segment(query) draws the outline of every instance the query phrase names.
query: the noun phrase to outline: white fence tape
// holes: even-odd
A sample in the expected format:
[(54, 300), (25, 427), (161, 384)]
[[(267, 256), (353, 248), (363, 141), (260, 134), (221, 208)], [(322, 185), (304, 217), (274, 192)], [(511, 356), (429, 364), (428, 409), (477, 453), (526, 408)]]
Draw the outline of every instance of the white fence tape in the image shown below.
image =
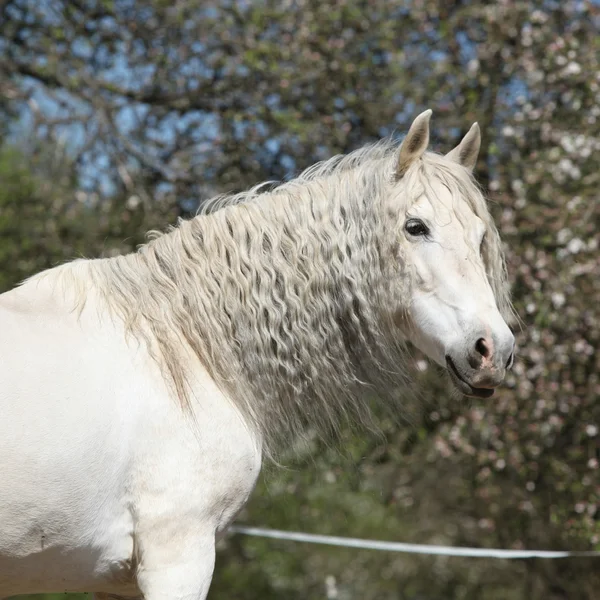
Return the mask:
[(353, 548), (379, 550), (419, 554), (466, 557), (481, 557), (511, 559), (522, 559), (541, 558), (552, 559), (576, 557), (600, 558), (600, 551), (561, 551), (493, 549), (416, 544), (361, 539), (283, 531), (264, 528), (237, 526), (232, 526), (228, 531), (235, 533), (251, 536), (337, 546)]

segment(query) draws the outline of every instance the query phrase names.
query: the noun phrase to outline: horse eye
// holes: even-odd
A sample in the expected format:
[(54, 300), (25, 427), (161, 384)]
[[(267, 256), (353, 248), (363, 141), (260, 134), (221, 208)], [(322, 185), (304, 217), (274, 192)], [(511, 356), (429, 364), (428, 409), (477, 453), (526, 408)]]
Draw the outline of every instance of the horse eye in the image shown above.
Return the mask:
[(405, 229), (410, 235), (417, 236), (424, 236), (428, 234), (429, 230), (425, 223), (419, 219), (413, 219), (408, 220), (405, 225)]

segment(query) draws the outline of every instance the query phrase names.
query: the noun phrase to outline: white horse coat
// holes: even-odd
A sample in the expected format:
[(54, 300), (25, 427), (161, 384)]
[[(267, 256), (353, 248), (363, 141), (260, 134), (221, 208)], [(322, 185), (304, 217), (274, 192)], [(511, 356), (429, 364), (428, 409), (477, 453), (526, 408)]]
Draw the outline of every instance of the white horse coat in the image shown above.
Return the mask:
[[(249, 496), (260, 470), (260, 447), (232, 405), (222, 395), (200, 364), (196, 370), (196, 418), (200, 426), (196, 432), (172, 399), (158, 367), (139, 344), (126, 340), (122, 324), (97, 319), (97, 300), (89, 296), (80, 316), (72, 310), (72, 304), (57, 292), (53, 276), (41, 276), (0, 297), (0, 475), (0, 596), (50, 591), (90, 591), (137, 595), (141, 590), (149, 596), (171, 598), (203, 597), (208, 589), (214, 561), (214, 535), (224, 529)], [(146, 583), (145, 572), (164, 571), (159, 580)], [(136, 562), (143, 555), (143, 565)]]
[[(485, 398), (492, 394), (512, 360), (513, 339), (498, 309), (508, 307), (499, 241), (484, 204), (469, 176), (480, 145), (476, 125), (447, 158), (424, 154), (429, 138), (429, 110), (415, 120), (399, 152), (393, 148), (364, 150), (338, 163), (328, 163), (272, 193), (249, 194), (246, 201), (200, 217), (151, 243), (137, 257), (75, 262), (42, 273), (0, 297), (0, 597), (37, 592), (85, 591), (126, 596), (142, 595), (148, 600), (204, 600), (213, 572), (215, 542), (247, 500), (255, 484), (272, 429), (298, 431), (305, 415), (312, 422), (358, 414), (363, 408), (353, 390), (363, 385), (350, 371), (356, 363), (354, 349), (362, 344), (371, 370), (403, 359), (386, 345), (377, 357), (377, 345), (385, 336), (413, 342), (448, 370), (459, 390)], [(425, 180), (439, 172), (441, 180), (429, 190)], [(239, 240), (223, 247), (223, 239), (238, 234)], [(146, 283), (135, 281), (143, 263)]]

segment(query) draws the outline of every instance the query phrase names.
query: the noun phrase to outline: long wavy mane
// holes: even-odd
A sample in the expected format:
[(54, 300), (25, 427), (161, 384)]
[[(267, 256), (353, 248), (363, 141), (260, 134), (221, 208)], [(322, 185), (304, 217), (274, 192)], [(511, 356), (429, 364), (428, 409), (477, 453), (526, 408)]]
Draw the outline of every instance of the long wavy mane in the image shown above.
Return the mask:
[(436, 180), (449, 188), (457, 202), (467, 201), (487, 227), (483, 250), (488, 276), (501, 311), (510, 310), (504, 265), (499, 238), (482, 196), (467, 170), (445, 158), (428, 152), (396, 183), (393, 176), (397, 145), (389, 140), (311, 167), (296, 179), (267, 191), (259, 187), (239, 195), (221, 197), (208, 202), (201, 214), (156, 237), (132, 255), (91, 262), (91, 271), (109, 309), (122, 318), (129, 332), (147, 342), (182, 404), (190, 402), (190, 353), (201, 361), (263, 441), (265, 454), (274, 455), (279, 443), (305, 431), (308, 424), (325, 433), (336, 432), (343, 422), (370, 423), (371, 399), (378, 398), (396, 407), (409, 380), (406, 370), (408, 350), (391, 319), (389, 307), (404, 307), (411, 283), (411, 271), (405, 268), (404, 249), (399, 240), (400, 223), (408, 206)]

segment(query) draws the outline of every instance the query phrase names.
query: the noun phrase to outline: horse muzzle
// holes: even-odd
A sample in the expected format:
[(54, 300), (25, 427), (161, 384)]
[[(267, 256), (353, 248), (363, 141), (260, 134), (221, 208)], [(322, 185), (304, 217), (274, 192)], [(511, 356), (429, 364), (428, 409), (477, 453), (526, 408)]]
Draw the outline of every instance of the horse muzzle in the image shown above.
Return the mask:
[(455, 386), (465, 395), (483, 398), (488, 398), (493, 396), (496, 387), (500, 385), (505, 378), (506, 368), (494, 369), (487, 368), (478, 370), (461, 368), (456, 363), (449, 355), (446, 355), (446, 368)]
[(447, 369), (456, 387), (465, 395), (486, 398), (493, 396), (495, 388), (503, 382), (507, 369), (511, 369), (514, 359), (514, 338), (511, 332), (499, 340), (495, 340), (491, 337), (477, 337), (466, 353), (446, 353), (445, 358)]

